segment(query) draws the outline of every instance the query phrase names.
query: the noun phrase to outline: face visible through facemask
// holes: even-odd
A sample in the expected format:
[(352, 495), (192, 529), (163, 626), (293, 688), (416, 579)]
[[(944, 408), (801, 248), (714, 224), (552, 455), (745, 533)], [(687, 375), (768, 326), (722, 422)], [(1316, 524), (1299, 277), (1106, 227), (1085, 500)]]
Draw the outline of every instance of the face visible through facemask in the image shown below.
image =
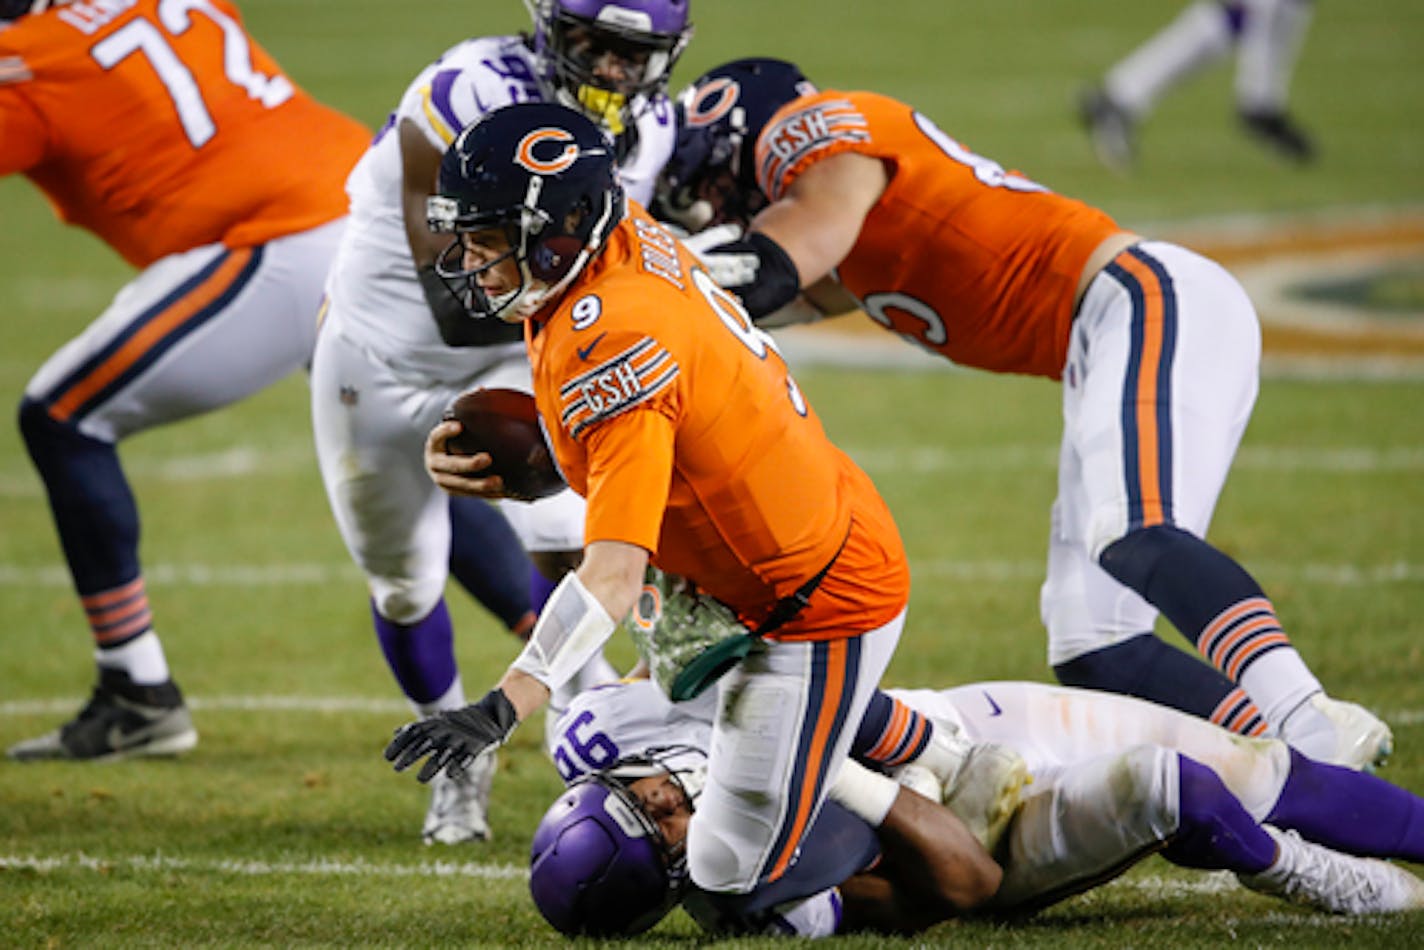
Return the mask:
[(688, 824), (691, 818), (692, 810), (684, 789), (668, 772), (636, 779), (626, 787), (639, 802), (648, 818), (655, 823), (669, 848), (680, 848), (686, 840)]

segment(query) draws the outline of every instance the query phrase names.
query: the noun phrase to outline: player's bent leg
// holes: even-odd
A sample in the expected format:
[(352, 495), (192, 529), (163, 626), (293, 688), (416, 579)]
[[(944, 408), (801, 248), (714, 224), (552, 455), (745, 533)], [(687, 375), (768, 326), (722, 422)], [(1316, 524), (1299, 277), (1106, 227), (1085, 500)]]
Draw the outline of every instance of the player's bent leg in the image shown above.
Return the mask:
[(772, 933), (779, 924), (777, 916), (786, 904), (830, 890), (871, 864), (880, 851), (876, 834), (868, 824), (834, 802), (827, 802), (816, 818), (811, 832), (806, 835), (804, 848), (797, 862), (776, 882), (758, 887), (747, 893), (729, 893), (692, 889), (683, 906), (708, 932), (723, 935)]
[(1257, 708), (1234, 683), (1213, 667), (1159, 639), (1154, 633), (1147, 632), (1054, 665), (1053, 670), (1059, 682), (1067, 686), (1108, 691), (1141, 698), (1189, 713), (1245, 735), (1260, 735), (1267, 727)]
[(708, 780), (688, 830), (688, 866), (693, 883), (704, 890), (742, 895), (761, 885), (772, 884), (788, 873), (807, 830), (820, 810), (837, 769), (848, 752), (856, 728), (894, 650), (904, 623), (904, 613), (885, 626), (853, 638), (824, 641), (765, 641), (717, 683), (719, 700), (708, 764)]
[(510, 632), (521, 638), (528, 636), (536, 617), (536, 609), (532, 602), (529, 580), (532, 564), (507, 519), (494, 507), (482, 499), (459, 496), (449, 496), (451, 539), (449, 562), (450, 575), (488, 611), (498, 618)]
[(1353, 855), (1398, 858), (1424, 864), (1424, 798), (1376, 777), (1347, 768), (1316, 762), (1292, 750), (1289, 754), (1290, 769), (1281, 791), (1264, 820), (1281, 829), (1298, 831), (1304, 839)]
[(1178, 774), (1176, 755), (1160, 747), (1138, 746), (1123, 752), (1087, 760), (1057, 770), (1036, 774), (997, 857), (1004, 868), (1004, 880), (987, 909), (995, 913), (1014, 915), (1028, 914), (1112, 879), (1143, 858), (1162, 848), (1177, 826), (1175, 786)]
[(1276, 855), (1275, 843), (1211, 769), (1184, 755), (1178, 755), (1178, 825), (1162, 855), (1168, 860), (1185, 867), (1215, 870), (1228, 870), (1243, 874), (1258, 874), (1270, 866)]
[(1276, 617), (1274, 607), (1251, 575), (1232, 559), (1192, 533), (1172, 525), (1159, 525), (1132, 531), (1107, 546), (1100, 557), (1104, 569), (1157, 607), (1212, 663), (1254, 695), (1272, 699), (1262, 712), (1288, 742), (1314, 758), (1358, 768), (1382, 762), (1392, 752), (1392, 734), (1386, 725), (1362, 707), (1329, 699), (1295, 650)]
[(1031, 779), (1022, 755), (1008, 746), (990, 742), (972, 742), (956, 721), (924, 713), (878, 689), (871, 698), (851, 746), (850, 755), (860, 762), (888, 771), (900, 784), (950, 808), (989, 852), (995, 849), (1019, 803), (1022, 789)]

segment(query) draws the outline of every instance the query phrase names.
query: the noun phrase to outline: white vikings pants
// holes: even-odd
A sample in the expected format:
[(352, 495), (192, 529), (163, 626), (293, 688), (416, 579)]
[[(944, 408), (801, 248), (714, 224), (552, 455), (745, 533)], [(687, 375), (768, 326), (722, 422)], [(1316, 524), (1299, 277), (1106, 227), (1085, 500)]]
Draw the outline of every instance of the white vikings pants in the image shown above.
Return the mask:
[(890, 690), (892, 694), (926, 715), (960, 724), (970, 739), (1006, 744), (1023, 754), (1033, 778), (1008, 834), (1004, 881), (992, 904), (998, 910), (1037, 908), (1111, 878), (1159, 846), (1179, 826), (1179, 752), (1212, 769), (1255, 819), (1265, 819), (1278, 799), (1290, 769), (1288, 748), (1278, 740), (1245, 738), (1181, 712), (1125, 696), (1032, 683), (981, 683), (949, 690)]
[[(312, 371), (312, 412), (318, 459), (328, 497), (346, 547), (365, 573), (378, 613), (395, 623), (410, 624), (426, 616), (442, 596), (447, 579), (450, 538), (448, 498), (429, 477), (423, 463), (424, 441), (451, 401), (462, 392), (482, 386), (532, 391), (531, 373), (522, 342), (467, 350), (470, 373), (452, 381), (397, 372), (376, 354), (341, 334), (339, 314), (331, 314), (318, 337)], [(583, 546), (584, 502), (567, 488), (552, 497), (531, 503), (504, 500), (500, 507), (530, 552), (578, 550)]]
[(317, 228), (273, 240), (257, 247), (234, 249), (215, 244), (164, 257), (143, 270), (120, 290), (108, 308), (80, 335), (58, 350), (38, 371), (25, 389), (28, 397), (47, 404), (54, 418), (70, 422), (90, 438), (112, 443), (147, 429), (214, 410), (249, 396), (306, 366), (311, 357), (324, 278), (346, 222), (343, 218)]
[(904, 612), (881, 628), (850, 639), (812, 642), (767, 641), (717, 683), (717, 706), (709, 752), (707, 782), (689, 826), (687, 845), (689, 870), (694, 883), (707, 891), (744, 894), (763, 881), (778, 879), (794, 860), (802, 836), (813, 822), (845, 758), (868, 703), (887, 666), (903, 629)]
[(1064, 429), (1060, 453), (1058, 495), (1053, 506), (1047, 576), (1041, 592), (1041, 615), (1048, 632), (1048, 660), (1053, 666), (1153, 629), (1157, 610), (1105, 572), (1096, 562), (1103, 549), (1132, 529), (1170, 523), (1203, 537), (1251, 412), (1258, 387), (1260, 333), (1254, 306), (1234, 278), (1217, 264), (1178, 246), (1149, 241), (1123, 252), (1092, 281), (1078, 311), (1063, 377)]

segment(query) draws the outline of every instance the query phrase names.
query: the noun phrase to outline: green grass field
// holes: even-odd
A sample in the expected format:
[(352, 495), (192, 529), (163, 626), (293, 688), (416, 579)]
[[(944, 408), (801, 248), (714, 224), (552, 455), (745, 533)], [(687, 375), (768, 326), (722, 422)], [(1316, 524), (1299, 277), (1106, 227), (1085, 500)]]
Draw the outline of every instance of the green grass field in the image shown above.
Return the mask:
[[(407, 714), (373, 640), (361, 578), (344, 553), (323, 497), (310, 443), (305, 380), (293, 378), (233, 409), (135, 437), (123, 452), (144, 516), (143, 552), (159, 631), (203, 737), (184, 759), (102, 766), (0, 764), (0, 946), (562, 946), (533, 910), (523, 882), (529, 834), (559, 785), (528, 728), (504, 752), (491, 810), (497, 838), (485, 846), (432, 851), (418, 842), (427, 793), (409, 776), (390, 773), (379, 751)], [(1230, 70), (1217, 70), (1167, 101), (1144, 131), (1142, 172), (1118, 179), (1097, 167), (1070, 109), (1075, 88), (1161, 23), (1177, 5), (1029, 0), (972, 7), (929, 0), (877, 5), (856, 0), (697, 0), (698, 32), (676, 81), (732, 56), (760, 53), (793, 57), (823, 86), (870, 87), (910, 100), (975, 149), (1141, 228), (1230, 215), (1420, 208), (1424, 199), (1424, 8), (1409, 0), (1321, 4), (1294, 89), (1296, 108), (1323, 143), (1323, 161), (1309, 170), (1281, 167), (1237, 134), (1229, 104)], [(1212, 540), (1256, 571), (1301, 651), (1333, 693), (1369, 704), (1393, 722), (1398, 751), (1384, 776), (1424, 793), (1424, 373), (1372, 376), (1340, 369), (1269, 376), (1212, 530)], [(890, 677), (896, 685), (946, 685), (979, 678), (1049, 679), (1037, 606), (1060, 416), (1058, 388), (1046, 382), (954, 373), (802, 366), (796, 376), (835, 438), (866, 466), (895, 510), (915, 566), (911, 619)], [(1152, 858), (1119, 882), (1010, 929), (981, 923), (943, 926), (916, 942), (844, 940), (846, 946), (1192, 947), (1424, 946), (1424, 915), (1347, 921), (1308, 914)], [(0, 746), (43, 732), (74, 712), (91, 684), (90, 640), (63, 566), (40, 485), (12, 423), (0, 430)], [(412, 4), (256, 0), (243, 4), (251, 28), (302, 85), (374, 126), (420, 66), (463, 35), (517, 30), (525, 20), (517, 1)], [(0, 180), (0, 398), (14, 407), (31, 372), (102, 309), (129, 271), (89, 236), (58, 226), (28, 181)], [(514, 642), (458, 592), (451, 597), (467, 691), (477, 696), (513, 655)], [(704, 942), (688, 919), (674, 914), (649, 939), (666, 946)], [(1424, 315), (1417, 283), (1398, 322), (1418, 327)]]

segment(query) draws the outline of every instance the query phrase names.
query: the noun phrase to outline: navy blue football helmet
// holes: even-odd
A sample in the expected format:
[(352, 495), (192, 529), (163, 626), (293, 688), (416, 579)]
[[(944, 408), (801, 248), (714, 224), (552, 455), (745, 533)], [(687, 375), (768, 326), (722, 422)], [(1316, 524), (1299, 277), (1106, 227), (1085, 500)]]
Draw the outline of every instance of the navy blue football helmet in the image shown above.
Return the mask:
[(744, 225), (768, 202), (756, 182), (755, 156), (756, 140), (773, 115), (785, 104), (817, 90), (796, 65), (789, 62), (768, 58), (747, 58), (723, 64), (707, 72), (679, 94), (677, 104), (678, 134), (674, 153), (659, 175), (655, 212), (694, 233), (707, 226), (729, 221)]
[[(525, 102), (498, 109), (464, 129), (442, 157), (437, 180), (438, 194), (427, 200), (427, 222), (433, 231), (457, 236), (436, 262), (436, 271), (474, 318), (498, 317), (512, 323), (525, 318), (563, 289), (600, 250), (605, 239), (627, 211), (610, 143), (600, 129), (583, 114), (557, 104)], [(511, 247), (501, 258), (479, 267), (465, 268), (463, 234), (488, 230), (501, 230)], [(519, 267), (519, 288), (493, 298), (478, 285), (477, 277), (511, 257)]]
[(0, 21), (8, 21), (15, 20), (27, 14), (43, 12), (51, 6), (67, 2), (68, 0), (29, 0), (0, 0)]
[(536, 830), (531, 847), (530, 892), (537, 907), (546, 920), (562, 934), (607, 937), (637, 935), (657, 924), (680, 900), (688, 885), (685, 842), (668, 842), (629, 786), (635, 779), (667, 773), (681, 789), (691, 809), (704, 781), (703, 754), (687, 746), (649, 750), (646, 755), (622, 759), (612, 768), (590, 774), (572, 784), (548, 810)]
[[(525, 0), (534, 24), (532, 43), (547, 98), (580, 109), (618, 136), (634, 118), (635, 99), (643, 106), (664, 91), (673, 66), (693, 34), (689, 16), (690, 0)], [(609, 63), (616, 63), (616, 69), (610, 74)]]

